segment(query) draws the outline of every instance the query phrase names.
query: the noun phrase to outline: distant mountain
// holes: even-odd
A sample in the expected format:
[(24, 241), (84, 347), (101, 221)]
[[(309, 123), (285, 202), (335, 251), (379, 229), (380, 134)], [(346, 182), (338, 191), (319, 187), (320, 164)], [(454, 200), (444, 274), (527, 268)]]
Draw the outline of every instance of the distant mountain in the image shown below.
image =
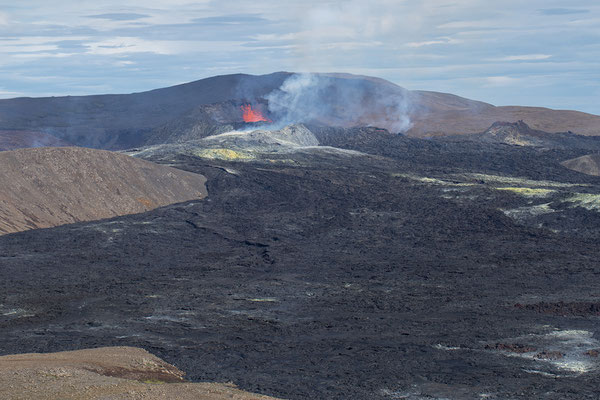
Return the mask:
[(223, 132), (225, 126), (237, 127), (244, 124), (240, 107), (246, 103), (264, 108), (270, 119), (284, 124), (305, 122), (325, 126), (377, 126), (394, 132), (405, 131), (408, 135), (421, 137), (481, 132), (496, 121), (524, 121), (534, 129), (550, 132), (573, 132), (586, 135), (600, 135), (600, 116), (571, 111), (562, 111), (530, 107), (499, 107), (449, 94), (424, 91), (409, 91), (383, 79), (346, 74), (314, 74), (282, 87), (287, 80), (296, 75), (288, 72), (278, 72), (273, 74), (256, 76), (241, 74), (218, 76), (176, 86), (134, 94), (54, 97), (48, 98), (23, 98), (0, 100), (0, 129), (18, 131), (40, 131), (75, 145), (107, 149), (122, 149), (149, 144), (176, 142)]
[(113, 152), (81, 148), (51, 148), (47, 147), (0, 152), (0, 235), (29, 229), (50, 227), (74, 222), (94, 220), (147, 211), (164, 205), (206, 197), (205, 180), (203, 176), (155, 164)]
[(0, 129), (41, 130), (80, 146), (109, 149), (121, 149), (139, 145), (144, 142), (150, 131), (180, 116), (199, 105), (223, 102), (237, 98), (259, 98), (279, 87), (290, 74), (284, 73), (277, 73), (272, 75), (254, 76), (239, 74), (213, 77), (190, 83), (140, 93), (38, 98), (21, 98), (0, 100)]
[(406, 134), (419, 137), (428, 136), (438, 136), (482, 132), (495, 122), (500, 121), (514, 122), (523, 121), (533, 129), (548, 132), (566, 132), (570, 131), (582, 135), (589, 135), (596, 136), (600, 135), (600, 116), (576, 111), (564, 110), (556, 110), (537, 107), (507, 106), (497, 107), (490, 104), (466, 99), (451, 94), (432, 92), (415, 91), (411, 93), (415, 109), (412, 113), (413, 126)]

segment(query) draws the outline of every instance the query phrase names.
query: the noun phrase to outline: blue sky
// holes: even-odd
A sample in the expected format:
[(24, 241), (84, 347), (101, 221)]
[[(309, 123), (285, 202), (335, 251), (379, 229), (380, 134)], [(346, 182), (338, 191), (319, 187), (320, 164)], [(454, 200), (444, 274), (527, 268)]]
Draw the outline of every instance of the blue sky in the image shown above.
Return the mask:
[(232, 1), (141, 0), (116, 2), (111, 0), (46, 1), (24, 0), (19, 2), (0, 0), (0, 97), (128, 93), (173, 85), (216, 75), (241, 72), (259, 74), (283, 70), (292, 71), (347, 72), (382, 77), (407, 88), (448, 92), (498, 105), (532, 105), (563, 109), (573, 109), (600, 114), (600, 2), (596, 0), (519, 0), (453, 0), (290, 1), (276, 0)]

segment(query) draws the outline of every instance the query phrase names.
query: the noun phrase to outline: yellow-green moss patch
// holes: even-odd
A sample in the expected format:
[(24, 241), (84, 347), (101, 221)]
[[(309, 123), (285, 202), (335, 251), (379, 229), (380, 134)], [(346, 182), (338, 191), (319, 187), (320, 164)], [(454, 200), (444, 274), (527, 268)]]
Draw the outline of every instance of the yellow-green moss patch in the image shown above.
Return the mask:
[(217, 148), (213, 149), (204, 149), (193, 152), (195, 153), (193, 154), (199, 157), (212, 159), (231, 160), (250, 160), (255, 158), (251, 153), (243, 151), (239, 151), (223, 148)]
[(494, 189), (499, 190), (508, 191), (522, 196), (529, 197), (546, 197), (551, 194), (555, 192), (554, 190), (538, 188), (520, 187), (497, 187)]
[(600, 211), (600, 194), (575, 193), (573, 195), (565, 200), (566, 202), (573, 203), (573, 207), (578, 207), (576, 206), (582, 207), (589, 210), (593, 210)]
[(535, 180), (505, 176), (473, 173), (458, 175), (453, 175), (458, 179), (476, 179), (488, 184), (498, 183), (503, 184), (511, 184), (520, 187), (524, 186), (529, 187), (545, 187), (562, 188), (584, 186), (591, 186), (586, 184), (577, 184), (543, 180)]
[(393, 177), (410, 179), (411, 180), (423, 183), (435, 185), (450, 186), (474, 186), (470, 183), (460, 183), (445, 181), (440, 179), (420, 176), (410, 174), (398, 173), (392, 173), (391, 176)]

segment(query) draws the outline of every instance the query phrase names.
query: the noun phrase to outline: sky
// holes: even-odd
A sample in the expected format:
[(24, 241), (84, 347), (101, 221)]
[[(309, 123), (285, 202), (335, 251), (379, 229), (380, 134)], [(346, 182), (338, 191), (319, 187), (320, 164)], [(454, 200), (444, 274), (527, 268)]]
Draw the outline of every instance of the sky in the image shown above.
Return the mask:
[(600, 0), (496, 0), (360, 0), (333, 1), (293, 0), (200, 0), (136, 0), (132, 1), (90, 0), (67, 1), (63, 0), (0, 0), (0, 98), (139, 92), (229, 73), (263, 74), (278, 71), (313, 72), (345, 72), (381, 77), (409, 89), (447, 92), (497, 105), (526, 105), (578, 110), (600, 115)]

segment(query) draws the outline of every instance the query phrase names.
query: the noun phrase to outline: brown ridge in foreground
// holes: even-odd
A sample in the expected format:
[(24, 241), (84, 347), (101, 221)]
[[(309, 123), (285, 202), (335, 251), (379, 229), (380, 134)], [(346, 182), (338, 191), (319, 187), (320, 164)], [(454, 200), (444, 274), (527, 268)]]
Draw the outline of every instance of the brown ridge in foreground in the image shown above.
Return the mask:
[(47, 400), (63, 399), (76, 400), (109, 399), (115, 400), (154, 399), (204, 400), (275, 400), (275, 398), (248, 393), (237, 389), (232, 384), (210, 383), (191, 383), (184, 381), (182, 371), (140, 348), (128, 347), (107, 347), (101, 348), (44, 354), (19, 354), (0, 357), (0, 398), (8, 400), (26, 399)]
[(87, 221), (143, 212), (165, 205), (206, 197), (205, 176), (162, 166), (121, 154), (100, 150), (70, 147), (57, 148), (34, 148), (0, 152), (0, 235), (30, 229), (50, 227), (82, 221)]

